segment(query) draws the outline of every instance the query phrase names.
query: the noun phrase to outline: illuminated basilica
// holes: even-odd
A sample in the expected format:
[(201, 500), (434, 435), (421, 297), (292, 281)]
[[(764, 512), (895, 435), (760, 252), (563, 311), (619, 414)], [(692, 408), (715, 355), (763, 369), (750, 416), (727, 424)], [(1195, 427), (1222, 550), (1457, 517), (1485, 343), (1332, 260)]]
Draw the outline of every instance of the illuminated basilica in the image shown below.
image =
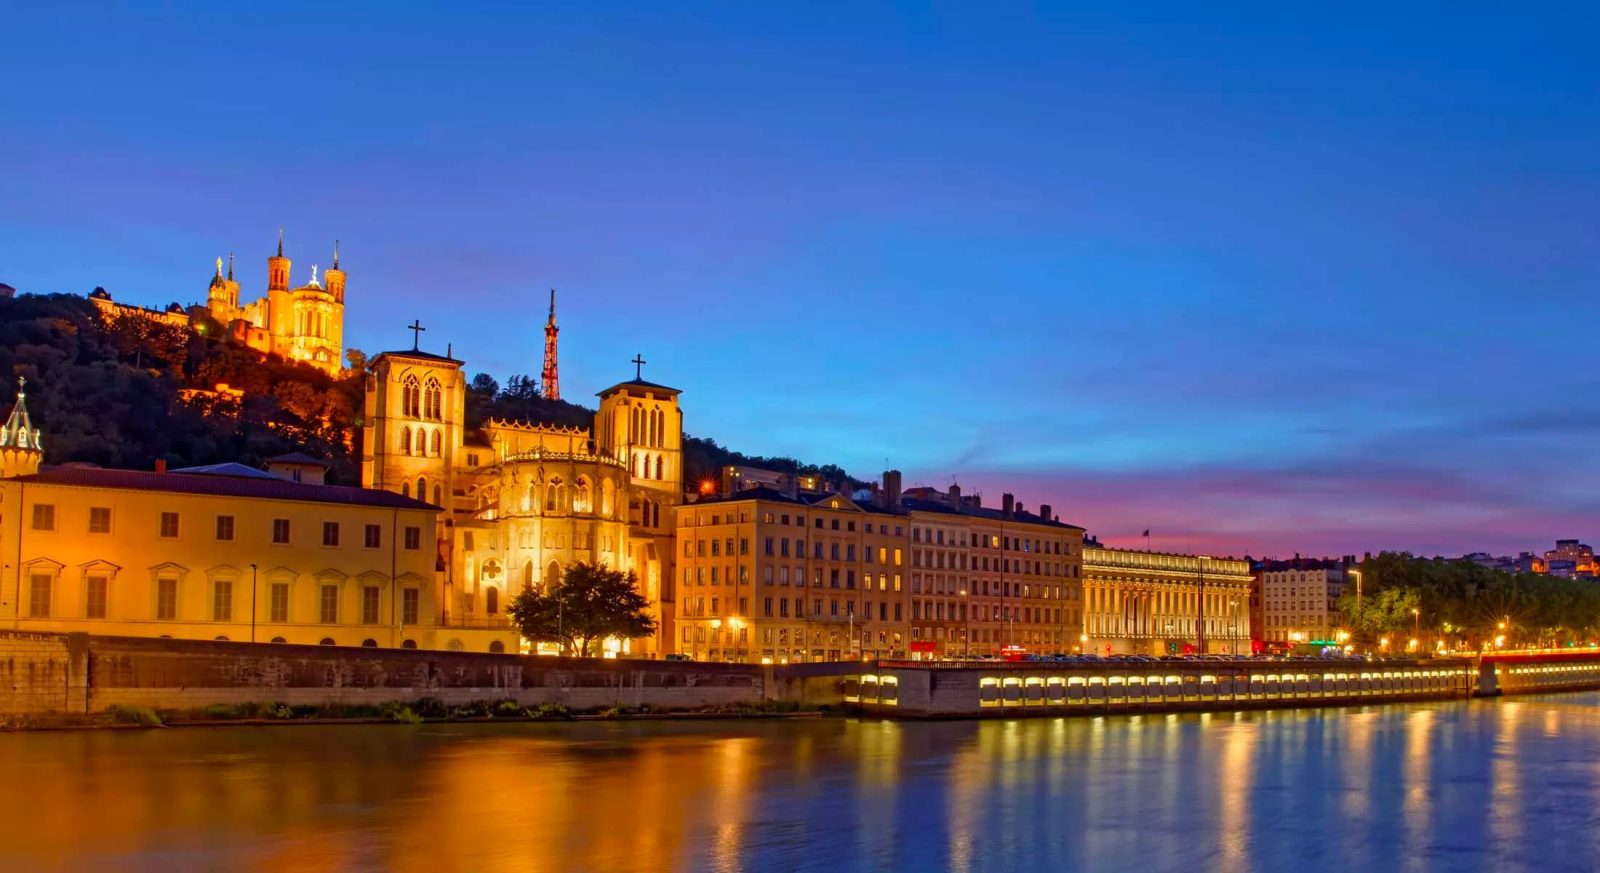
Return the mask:
[(341, 268), (338, 244), (334, 245), (331, 265), (318, 280), (316, 264), (311, 267), (308, 283), (290, 288), (291, 260), (285, 256), (281, 228), (276, 255), (268, 258), (268, 285), (264, 296), (242, 304), (231, 255), (225, 269), (221, 257), (216, 260), (216, 270), (207, 291), (206, 305), (186, 308), (174, 304), (166, 310), (152, 310), (113, 301), (110, 294), (99, 288), (89, 298), (108, 317), (141, 317), (187, 327), (206, 317), (222, 325), (231, 341), (286, 360), (307, 363), (334, 375), (342, 368), (342, 336), (346, 274)]

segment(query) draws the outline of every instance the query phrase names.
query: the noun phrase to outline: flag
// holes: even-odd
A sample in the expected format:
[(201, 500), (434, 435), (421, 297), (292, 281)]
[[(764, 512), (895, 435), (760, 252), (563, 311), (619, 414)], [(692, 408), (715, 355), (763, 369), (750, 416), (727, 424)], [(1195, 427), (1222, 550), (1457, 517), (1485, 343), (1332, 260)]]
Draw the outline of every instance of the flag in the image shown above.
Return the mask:
[(1145, 529), (1142, 534), (1142, 536), (1147, 537), (1151, 536), (1150, 535), (1150, 529)]

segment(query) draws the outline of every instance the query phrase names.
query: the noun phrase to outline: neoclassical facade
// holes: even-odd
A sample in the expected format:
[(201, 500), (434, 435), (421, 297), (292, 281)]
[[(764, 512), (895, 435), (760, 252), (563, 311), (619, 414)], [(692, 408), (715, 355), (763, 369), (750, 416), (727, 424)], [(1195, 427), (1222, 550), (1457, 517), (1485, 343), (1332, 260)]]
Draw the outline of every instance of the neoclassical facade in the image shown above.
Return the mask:
[(673, 618), (671, 586), (673, 510), (682, 498), (682, 424), (678, 390), (635, 377), (599, 392), (599, 408), (589, 428), (534, 422), (492, 420), (470, 433), (464, 426), (465, 381), (459, 360), (415, 350), (378, 354), (367, 379), (362, 469), (364, 485), (408, 495), (444, 508), (438, 533), (440, 570), (445, 574), (447, 622), (467, 626), (505, 626), (508, 601), (521, 587), (550, 586), (575, 562), (602, 564), (636, 573), (642, 593), (651, 601), (659, 626), (657, 639), (610, 643), (612, 652), (646, 656), (669, 651)]
[(1226, 654), (1250, 654), (1249, 600), (1252, 575), (1248, 561), (1201, 556), (1091, 547), (1085, 547), (1082, 556), (1085, 645), (1090, 652), (1156, 654), (1189, 651)]

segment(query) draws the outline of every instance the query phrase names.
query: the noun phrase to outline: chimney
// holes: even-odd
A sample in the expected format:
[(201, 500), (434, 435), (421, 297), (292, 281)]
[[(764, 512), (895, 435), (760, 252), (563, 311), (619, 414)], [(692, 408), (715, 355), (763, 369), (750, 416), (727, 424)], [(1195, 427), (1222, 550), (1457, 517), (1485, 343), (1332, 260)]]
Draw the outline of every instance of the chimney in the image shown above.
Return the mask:
[(959, 510), (962, 506), (961, 491), (959, 484), (952, 483), (949, 488), (949, 502), (951, 507)]
[(886, 503), (886, 508), (892, 511), (896, 510), (900, 505), (902, 490), (902, 472), (897, 470), (888, 470), (883, 473), (882, 479), (884, 496)]
[(1014, 509), (1014, 495), (1010, 493), (1002, 493), (1002, 513), (1006, 516), (1012, 516)]
[(1039, 514), (1042, 520), (1047, 521), (1052, 520), (1052, 507), (1048, 504), (1041, 504), (1039, 510)]
[(155, 460), (155, 472), (160, 473), (167, 473), (167, 461), (163, 458)]

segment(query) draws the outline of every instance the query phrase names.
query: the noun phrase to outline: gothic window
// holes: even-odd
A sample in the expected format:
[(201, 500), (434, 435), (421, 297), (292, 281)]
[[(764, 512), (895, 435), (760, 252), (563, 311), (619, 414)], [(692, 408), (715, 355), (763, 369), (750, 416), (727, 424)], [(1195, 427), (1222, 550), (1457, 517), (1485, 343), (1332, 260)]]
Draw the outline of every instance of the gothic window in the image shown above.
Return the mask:
[(630, 414), (630, 442), (637, 444), (642, 444), (640, 437), (641, 424), (640, 409), (637, 407), (633, 407)]
[(663, 477), (663, 460), (661, 455), (657, 455), (655, 461), (654, 478), (660, 481)]
[(491, 586), (487, 588), (485, 598), (486, 611), (489, 615), (498, 613), (499, 607), (499, 588)]
[(546, 485), (546, 493), (545, 508), (546, 512), (568, 511), (564, 504), (565, 498), (565, 489), (561, 478), (554, 478)]
[(436, 484), (433, 490), (433, 501), (435, 505), (442, 506), (442, 489), (440, 485)]
[(419, 382), (415, 376), (408, 376), (404, 382), (403, 389), (403, 414), (412, 418), (421, 418), (421, 391)]
[(561, 579), (561, 568), (557, 561), (552, 560), (547, 566), (545, 574), (544, 585), (547, 593), (560, 583)]
[(416, 484), (416, 499), (420, 501), (426, 501), (427, 498), (426, 477), (419, 477)]
[(601, 493), (601, 501), (600, 514), (604, 517), (608, 518), (612, 517), (614, 513), (615, 487), (612, 480), (608, 477), (602, 480)]
[(426, 385), (425, 401), (426, 405), (426, 417), (432, 420), (442, 420), (442, 392), (440, 384), (435, 378), (430, 378)]
[(409, 455), (411, 452), (412, 441), (411, 436), (411, 431), (409, 427), (402, 427), (400, 434), (400, 450), (401, 454)]
[(592, 513), (591, 489), (587, 478), (579, 477), (576, 481), (574, 488), (574, 502), (573, 511), (579, 513)]
[(441, 439), (441, 434), (440, 430), (436, 429), (432, 431), (431, 438), (430, 452), (434, 457), (438, 457), (442, 456)]
[(522, 584), (525, 590), (531, 588), (535, 582), (534, 565), (532, 560), (527, 560), (524, 566)]
[(652, 503), (652, 514), (651, 527), (660, 528), (660, 505), (657, 503)]

